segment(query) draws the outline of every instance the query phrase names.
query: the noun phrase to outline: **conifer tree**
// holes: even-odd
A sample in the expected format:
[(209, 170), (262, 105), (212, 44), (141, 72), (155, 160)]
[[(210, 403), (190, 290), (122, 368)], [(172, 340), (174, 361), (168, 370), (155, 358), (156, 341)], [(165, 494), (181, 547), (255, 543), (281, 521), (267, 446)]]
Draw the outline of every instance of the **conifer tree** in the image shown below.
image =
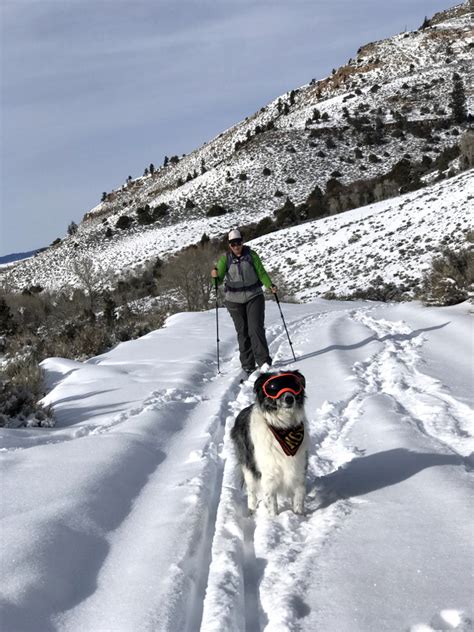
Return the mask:
[(8, 335), (14, 333), (17, 327), (10, 309), (4, 298), (0, 296), (0, 335)]
[(429, 27), (430, 25), (430, 20), (425, 16), (423, 23), (420, 28), (420, 30), (423, 30)]
[(73, 235), (77, 232), (78, 228), (77, 224), (73, 221), (69, 224), (67, 231), (69, 235)]
[(467, 119), (466, 106), (466, 98), (464, 86), (462, 79), (458, 73), (453, 73), (453, 88), (451, 93), (450, 106), (452, 110), (454, 121), (459, 124), (463, 123)]

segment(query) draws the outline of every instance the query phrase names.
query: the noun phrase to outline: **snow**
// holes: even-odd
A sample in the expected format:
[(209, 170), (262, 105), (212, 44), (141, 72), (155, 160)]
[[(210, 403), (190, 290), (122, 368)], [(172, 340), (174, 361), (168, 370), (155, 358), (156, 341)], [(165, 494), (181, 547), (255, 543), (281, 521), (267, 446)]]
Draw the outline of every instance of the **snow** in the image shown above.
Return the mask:
[(287, 507), (273, 520), (260, 505), (254, 517), (249, 519), (229, 435), (236, 413), (253, 401), (251, 384), (240, 385), (235, 333), (225, 310), (219, 309), (221, 374), (216, 374), (215, 311), (173, 315), (165, 327), (83, 363), (53, 357), (42, 363), (51, 389), (44, 402), (53, 406), (58, 423), (51, 429), (0, 429), (2, 472), (1, 533), (1, 618), (4, 631), (209, 631), (290, 630), (334, 632), (472, 630), (472, 483), (474, 428), (472, 412), (472, 309), (469, 304), (446, 308), (425, 308), (416, 303), (329, 302), (317, 298), (310, 303), (282, 305), (297, 359), (294, 363), (276, 303), (267, 302), (267, 334), (276, 367), (298, 367), (307, 378), (307, 413), (311, 439), (306, 516), (295, 516)]
[(268, 269), (280, 273), (293, 294), (300, 300), (310, 300), (329, 290), (335, 290), (340, 295), (350, 294), (356, 288), (365, 288), (381, 274), (384, 281), (413, 287), (430, 267), (432, 260), (448, 242), (456, 248), (467, 245), (466, 236), (472, 222), (473, 169), (456, 177), (411, 193), (294, 227), (253, 240), (252, 245), (267, 264)]

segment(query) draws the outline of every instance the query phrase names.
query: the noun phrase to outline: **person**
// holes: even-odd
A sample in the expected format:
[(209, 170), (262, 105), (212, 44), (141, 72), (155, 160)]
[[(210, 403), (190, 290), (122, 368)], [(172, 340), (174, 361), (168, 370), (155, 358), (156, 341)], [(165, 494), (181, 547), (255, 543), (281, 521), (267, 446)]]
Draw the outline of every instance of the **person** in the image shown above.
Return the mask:
[(233, 321), (237, 333), (241, 366), (248, 376), (254, 371), (256, 363), (259, 367), (266, 365), (270, 366), (272, 361), (269, 351), (265, 333), (264, 322), (265, 303), (262, 285), (276, 294), (277, 288), (272, 282), (256, 252), (244, 244), (241, 232), (237, 229), (232, 229), (228, 234), (229, 252), (221, 256), (211, 274), (217, 285), (224, 281), (225, 299), (225, 305)]

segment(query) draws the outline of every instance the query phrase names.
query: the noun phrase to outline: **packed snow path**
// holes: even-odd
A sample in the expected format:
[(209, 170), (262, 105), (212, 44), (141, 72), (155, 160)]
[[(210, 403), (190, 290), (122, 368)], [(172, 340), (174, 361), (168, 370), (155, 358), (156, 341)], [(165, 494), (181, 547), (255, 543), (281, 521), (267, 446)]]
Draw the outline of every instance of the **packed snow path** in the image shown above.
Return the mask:
[(251, 385), (240, 386), (235, 334), (225, 311), (220, 309), (221, 375), (216, 376), (214, 312), (177, 315), (169, 319), (165, 328), (82, 364), (54, 358), (43, 363), (52, 389), (45, 401), (54, 405), (58, 421), (55, 429), (2, 430), (1, 619), (4, 632), (94, 631), (282, 631), (291, 630), (337, 632), (471, 630), (473, 582), (472, 454), (474, 447), (472, 420), (472, 329), (468, 306), (430, 310), (419, 306), (317, 301), (311, 304), (283, 306), (298, 362), (294, 364), (276, 304), (267, 302), (267, 333), (276, 366), (298, 367), (307, 377), (307, 411), (312, 448), (309, 465), (307, 511), (303, 518), (286, 509), (272, 520), (260, 505), (254, 518), (248, 518), (244, 496), (228, 436), (237, 412), (252, 401)]

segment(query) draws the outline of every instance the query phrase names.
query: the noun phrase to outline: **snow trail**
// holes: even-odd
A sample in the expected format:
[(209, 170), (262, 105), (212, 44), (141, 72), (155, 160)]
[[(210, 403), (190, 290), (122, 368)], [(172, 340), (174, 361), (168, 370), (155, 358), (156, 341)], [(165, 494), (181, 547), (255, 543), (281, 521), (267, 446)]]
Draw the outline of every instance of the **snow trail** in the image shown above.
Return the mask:
[[(260, 504), (254, 517), (247, 517), (245, 496), (229, 435), (238, 411), (254, 401), (251, 383), (240, 384), (233, 325), (223, 312), (221, 326), (222, 375), (215, 376), (214, 312), (174, 316), (162, 330), (86, 363), (46, 362), (57, 385), (49, 396), (59, 415), (58, 427), (47, 432), (2, 430), (5, 500), (2, 504), (3, 621), (6, 630), (66, 632), (74, 630), (244, 632), (310, 631), (349, 632), (438, 629), (443, 621), (459, 632), (470, 630), (471, 484), (469, 477), (472, 431), (465, 373), (448, 387), (427, 349), (444, 349), (439, 337), (457, 339), (465, 324), (465, 314), (400, 308), (369, 303), (318, 303), (282, 306), (298, 362), (292, 362), (288, 340), (275, 304), (267, 305), (267, 332), (275, 367), (298, 367), (307, 378), (307, 414), (311, 439), (306, 516), (295, 516), (287, 506), (272, 520)], [(469, 364), (460, 357), (461, 370)]]
[[(321, 629), (339, 631), (382, 629), (393, 630), (394, 621), (366, 622), (360, 627), (338, 621), (337, 611), (331, 624), (323, 619), (314, 624), (314, 605), (319, 602), (312, 587), (316, 580), (314, 567), (323, 564), (326, 548), (331, 546), (339, 531), (352, 521), (351, 515), (367, 502), (361, 498), (374, 489), (370, 482), (352, 483), (350, 474), (368, 449), (355, 444), (353, 440), (359, 423), (366, 422), (366, 410), (374, 396), (392, 397), (376, 412), (386, 418), (393, 406), (425, 436), (431, 433), (436, 440), (454, 447), (462, 444), (463, 450), (470, 453), (455, 417), (468, 408), (444, 392), (444, 401), (454, 400), (453, 406), (444, 413), (454, 424), (443, 432), (431, 422), (438, 414), (432, 387), (422, 426), (401, 407), (401, 396), (411, 383), (410, 401), (417, 401), (427, 383), (436, 388), (437, 382), (419, 371), (420, 357), (418, 353), (430, 328), (415, 331), (404, 323), (392, 323), (371, 317), (371, 307), (365, 307), (342, 314), (320, 314), (289, 324), (290, 335), (298, 348), (298, 367), (306, 374), (305, 364), (310, 364), (309, 375), (320, 374), (322, 356), (334, 352), (338, 375), (351, 385), (342, 399), (324, 401), (313, 416), (309, 415), (313, 451), (309, 465), (309, 488), (306, 518), (301, 518), (283, 510), (276, 519), (269, 519), (263, 507), (257, 509), (254, 527), (248, 525), (252, 518), (245, 518), (245, 501), (235, 479), (236, 464), (230, 449), (224, 469), (233, 492), (221, 495), (216, 524), (217, 533), (221, 524), (224, 530), (214, 542), (212, 562), (201, 630), (264, 630), (268, 632)], [(408, 478), (428, 466), (467, 466), (466, 462), (454, 454), (417, 456), (401, 449), (387, 451), (387, 462), (373, 460), (375, 487), (401, 483), (403, 469)], [(327, 327), (334, 344), (304, 355), (304, 346), (312, 337), (306, 333), (316, 326)], [(272, 352), (277, 364), (285, 341), (280, 337), (274, 340)], [(236, 412), (253, 401), (250, 393), (244, 390), (239, 396), (240, 402)], [(364, 331), (363, 339), (353, 344), (345, 342), (352, 326), (352, 333)], [(230, 523), (236, 527), (234, 540), (225, 537), (225, 529)], [(395, 471), (384, 476), (378, 470), (392, 463)], [(231, 587), (228, 582), (229, 560), (232, 560), (234, 579)], [(232, 415), (226, 423), (234, 424)], [(373, 348), (367, 358), (367, 347)], [(244, 610), (245, 620), (238, 615)], [(235, 506), (240, 502), (241, 512)]]

